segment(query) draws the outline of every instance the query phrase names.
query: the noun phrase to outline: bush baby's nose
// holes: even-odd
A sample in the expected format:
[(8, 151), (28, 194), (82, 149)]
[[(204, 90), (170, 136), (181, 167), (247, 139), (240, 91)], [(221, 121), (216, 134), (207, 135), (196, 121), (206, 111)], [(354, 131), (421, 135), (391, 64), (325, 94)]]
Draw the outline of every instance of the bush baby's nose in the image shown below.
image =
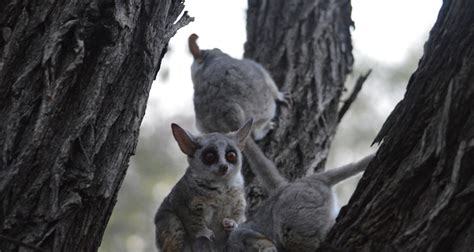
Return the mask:
[(229, 168), (227, 164), (222, 164), (224, 165), (220, 165), (218, 169), (218, 172), (221, 174), (226, 174)]

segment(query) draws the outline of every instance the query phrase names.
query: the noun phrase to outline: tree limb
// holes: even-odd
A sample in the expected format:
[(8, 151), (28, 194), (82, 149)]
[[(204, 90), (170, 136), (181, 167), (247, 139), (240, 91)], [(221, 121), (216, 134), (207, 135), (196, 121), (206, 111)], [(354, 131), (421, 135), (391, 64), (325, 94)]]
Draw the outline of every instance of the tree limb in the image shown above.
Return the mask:
[(372, 71), (372, 69), (371, 69), (364, 75), (360, 75), (357, 80), (354, 88), (351, 94), (347, 100), (345, 101), (338, 114), (338, 122), (340, 122), (343, 117), (357, 97), (358, 93), (361, 91), (362, 87), (366, 80), (370, 75)]
[(11, 243), (13, 243), (17, 245), (25, 247), (36, 251), (42, 252), (46, 252), (47, 251), (39, 247), (29, 244), (23, 242), (12, 238), (7, 236), (1, 235), (0, 233), (0, 239), (7, 241)]

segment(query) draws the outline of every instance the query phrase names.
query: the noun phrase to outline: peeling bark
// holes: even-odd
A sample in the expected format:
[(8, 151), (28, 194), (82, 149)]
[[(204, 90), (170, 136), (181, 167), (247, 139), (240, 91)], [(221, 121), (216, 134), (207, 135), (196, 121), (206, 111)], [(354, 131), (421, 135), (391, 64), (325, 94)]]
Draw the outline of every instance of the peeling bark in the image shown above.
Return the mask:
[[(293, 103), (291, 108), (282, 107), (277, 127), (259, 144), (269, 158), (273, 160), (284, 176), (292, 180), (317, 170), (323, 169), (338, 122), (338, 107), (346, 76), (351, 70), (353, 62), (350, 27), (353, 23), (350, 16), (351, 10), (350, 1), (317, 1), (299, 0), (295, 1), (277, 0), (273, 1), (249, 0), (247, 16), (247, 41), (245, 45), (245, 57), (256, 60), (268, 69), (281, 91), (285, 91), (291, 93)], [(243, 171), (247, 184), (247, 197), (250, 207), (249, 216), (265, 195), (248, 168), (244, 167)]]
[(327, 242), (344, 251), (462, 251), (471, 252), (474, 247), (474, 88), (474, 2), (467, 0), (453, 1), (445, 0), (437, 21), (432, 29), (417, 69), (410, 79), (404, 99), (399, 103), (386, 122), (375, 140), (382, 143), (377, 156), (364, 175), (347, 207), (342, 210), (336, 224), (328, 237)]
[[(120, 2), (114, 1), (17, 1), (6, 1), (0, 4), (0, 110), (0, 200), (0, 233), (18, 241), (36, 246), (49, 251), (95, 251), (99, 247), (106, 224), (116, 201), (117, 192), (125, 175), (129, 159), (135, 150), (140, 124), (144, 114), (151, 84), (158, 70), (169, 40), (180, 27), (192, 20), (186, 15), (174, 24), (184, 7), (182, 2), (173, 0)], [(17, 244), (0, 239), (0, 250), (5, 251), (27, 250)]]

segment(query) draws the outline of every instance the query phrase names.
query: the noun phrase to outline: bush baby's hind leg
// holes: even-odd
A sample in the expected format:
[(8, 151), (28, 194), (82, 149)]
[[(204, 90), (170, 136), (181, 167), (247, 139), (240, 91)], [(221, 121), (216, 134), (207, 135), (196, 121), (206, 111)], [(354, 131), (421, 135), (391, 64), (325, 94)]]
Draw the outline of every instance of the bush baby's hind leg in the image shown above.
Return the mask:
[(158, 212), (155, 218), (156, 232), (156, 243), (158, 248), (163, 252), (184, 251), (185, 245), (185, 230), (181, 222), (178, 217), (174, 214), (169, 212)]

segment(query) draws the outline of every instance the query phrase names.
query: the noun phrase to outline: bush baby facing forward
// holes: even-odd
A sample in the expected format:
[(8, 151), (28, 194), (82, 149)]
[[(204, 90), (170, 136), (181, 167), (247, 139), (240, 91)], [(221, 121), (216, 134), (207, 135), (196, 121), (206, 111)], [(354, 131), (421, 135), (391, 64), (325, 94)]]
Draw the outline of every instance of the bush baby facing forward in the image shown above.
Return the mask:
[(156, 236), (157, 247), (162, 251), (223, 251), (230, 231), (244, 221), (245, 200), (243, 179), (240, 171), (242, 163), (242, 156), (241, 152), (252, 127), (251, 119), (246, 124), (236, 131), (225, 134), (213, 133), (195, 136), (187, 132), (176, 124), (172, 124), (172, 132), (182, 152), (187, 155), (188, 167), (184, 175), (174, 187), (159, 208), (155, 216)]

